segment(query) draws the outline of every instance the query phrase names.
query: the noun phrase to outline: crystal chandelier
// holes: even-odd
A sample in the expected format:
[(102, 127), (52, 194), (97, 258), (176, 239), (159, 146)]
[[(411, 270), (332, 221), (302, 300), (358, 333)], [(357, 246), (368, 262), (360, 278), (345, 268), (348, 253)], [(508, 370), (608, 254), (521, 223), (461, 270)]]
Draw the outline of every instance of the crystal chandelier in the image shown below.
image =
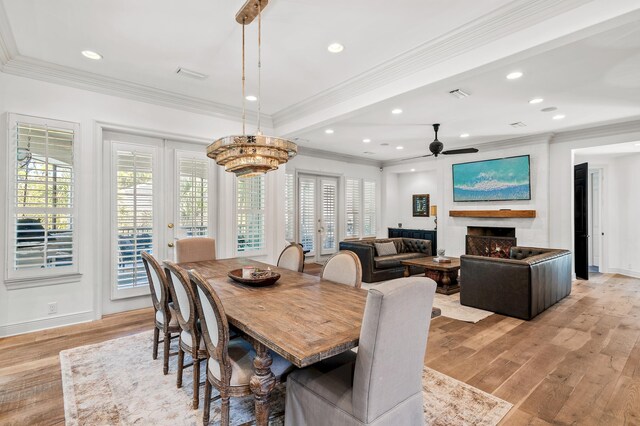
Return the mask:
[[(236, 15), (236, 21), (242, 25), (242, 100), (243, 104), (242, 121), (242, 135), (224, 136), (207, 147), (207, 156), (215, 160), (218, 165), (224, 166), (226, 171), (234, 173), (239, 177), (253, 177), (276, 169), (297, 154), (297, 145), (289, 140), (277, 137), (264, 136), (261, 131), (260, 121), (261, 111), (261, 11), (268, 4), (268, 0), (248, 0)], [(258, 108), (257, 131), (255, 135), (247, 135), (245, 129), (246, 119), (245, 96), (245, 26), (250, 24), (257, 16), (258, 20)]]

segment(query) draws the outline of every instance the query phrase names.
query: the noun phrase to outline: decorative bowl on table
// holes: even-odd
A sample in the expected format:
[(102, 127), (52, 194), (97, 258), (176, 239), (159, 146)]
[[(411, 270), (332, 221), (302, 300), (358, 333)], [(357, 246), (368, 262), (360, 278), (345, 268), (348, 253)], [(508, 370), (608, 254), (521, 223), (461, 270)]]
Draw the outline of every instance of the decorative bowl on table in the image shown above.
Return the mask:
[(272, 285), (282, 276), (278, 273), (274, 272), (270, 270), (260, 270), (256, 269), (248, 276), (243, 277), (243, 269), (236, 269), (228, 272), (228, 277), (237, 282), (251, 286), (259, 287)]

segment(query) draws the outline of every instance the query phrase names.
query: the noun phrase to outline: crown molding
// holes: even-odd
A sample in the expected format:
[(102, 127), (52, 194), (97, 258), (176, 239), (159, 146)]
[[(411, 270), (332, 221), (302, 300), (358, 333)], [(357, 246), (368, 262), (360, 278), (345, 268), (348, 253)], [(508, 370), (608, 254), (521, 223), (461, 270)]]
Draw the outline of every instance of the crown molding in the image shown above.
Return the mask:
[(601, 125), (591, 127), (583, 128), (556, 133), (551, 142), (555, 144), (557, 143), (572, 142), (589, 139), (618, 136), (621, 135), (638, 133), (638, 137), (640, 141), (640, 121), (637, 117), (633, 120)]
[(18, 55), (18, 51), (17, 48), (6, 13), (3, 2), (0, 0), (0, 72), (4, 67), (4, 65), (8, 63), (12, 58)]
[(584, 5), (585, 0), (516, 0), (477, 19), (405, 52), (335, 86), (297, 103), (287, 107), (273, 114), (273, 121), (276, 128), (285, 125), (298, 119), (397, 81), (495, 41), (514, 32), (537, 24), (547, 19)]
[(374, 160), (347, 154), (342, 154), (308, 147), (298, 146), (298, 155), (332, 160), (355, 164), (359, 164), (378, 167), (382, 167), (382, 161)]

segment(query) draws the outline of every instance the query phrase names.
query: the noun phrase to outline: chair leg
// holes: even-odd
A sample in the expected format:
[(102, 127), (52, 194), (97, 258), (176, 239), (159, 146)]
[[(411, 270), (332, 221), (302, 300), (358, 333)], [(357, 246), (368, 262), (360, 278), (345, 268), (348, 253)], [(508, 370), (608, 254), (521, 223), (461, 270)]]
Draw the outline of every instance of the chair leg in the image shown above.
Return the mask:
[(198, 409), (199, 405), (199, 398), (200, 376), (200, 361), (196, 355), (193, 360), (193, 409)]
[(230, 421), (229, 417), (230, 411), (229, 396), (224, 395), (226, 396), (222, 396), (221, 401), (222, 399), (221, 406), (221, 422), (220, 424), (225, 426), (229, 426), (229, 421)]
[(177, 382), (177, 387), (180, 388), (182, 387), (182, 377), (184, 365), (184, 352), (181, 347), (179, 347), (178, 352), (178, 361)]
[(168, 375), (169, 354), (170, 348), (170, 344), (171, 334), (168, 332), (164, 334), (164, 343), (163, 341), (164, 346), (163, 361), (164, 361), (163, 370), (164, 375)]
[(159, 337), (159, 332), (160, 330), (156, 327), (154, 327), (154, 332), (153, 351), (153, 360), (156, 360), (158, 355)]
[(207, 377), (205, 384), (204, 397), (203, 422), (204, 426), (207, 426), (209, 421), (210, 415), (210, 409), (211, 399), (212, 387)]

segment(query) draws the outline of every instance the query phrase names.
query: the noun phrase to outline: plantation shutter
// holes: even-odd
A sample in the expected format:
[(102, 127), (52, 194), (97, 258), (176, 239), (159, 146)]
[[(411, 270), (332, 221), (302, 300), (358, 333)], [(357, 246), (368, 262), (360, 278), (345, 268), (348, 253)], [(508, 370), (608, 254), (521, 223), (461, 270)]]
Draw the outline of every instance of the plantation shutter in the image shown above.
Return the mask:
[(293, 242), (295, 239), (295, 228), (294, 193), (294, 175), (291, 173), (285, 173), (285, 239), (289, 242)]
[(360, 236), (360, 220), (361, 222), (360, 213), (361, 200), (360, 191), (360, 180), (356, 179), (346, 178), (345, 192), (346, 230), (346, 238), (355, 238)]
[(376, 236), (377, 231), (376, 228), (376, 182), (374, 181), (364, 180), (363, 185), (363, 236), (367, 237), (372, 236)]
[(315, 237), (317, 230), (315, 220), (315, 214), (316, 194), (315, 190), (316, 178), (299, 177), (299, 222), (300, 242), (303, 246), (304, 250), (310, 250), (309, 254), (315, 254)]
[(237, 178), (237, 249), (238, 253), (245, 252), (261, 251), (266, 248), (265, 235), (265, 175), (248, 178)]
[(69, 124), (69, 129), (56, 127), (57, 122), (39, 119), (34, 119), (38, 124), (27, 122), (28, 117), (21, 117), (26, 121), (18, 121), (18, 116), (11, 115), (11, 120), (14, 124), (12, 138), (15, 143), (10, 166), (12, 173), (12, 186), (9, 219), (9, 246), (10, 259), (9, 278), (52, 275), (77, 271), (74, 220), (74, 142), (77, 126)]
[(336, 251), (337, 241), (337, 180), (322, 179), (321, 183), (322, 187), (322, 192), (321, 233), (323, 240), (321, 254), (323, 255), (332, 253)]
[(209, 211), (208, 200), (208, 183), (209, 161), (193, 158), (184, 157), (178, 159), (178, 178), (179, 190), (178, 194), (179, 224), (179, 238), (192, 237), (203, 237), (208, 236), (209, 224), (208, 215)]
[(148, 281), (145, 269), (142, 262), (141, 253), (145, 251), (152, 253), (153, 245), (154, 194), (153, 179), (153, 153), (142, 149), (115, 149), (116, 185), (116, 198), (115, 207), (116, 211), (117, 289), (122, 290), (148, 286)]

